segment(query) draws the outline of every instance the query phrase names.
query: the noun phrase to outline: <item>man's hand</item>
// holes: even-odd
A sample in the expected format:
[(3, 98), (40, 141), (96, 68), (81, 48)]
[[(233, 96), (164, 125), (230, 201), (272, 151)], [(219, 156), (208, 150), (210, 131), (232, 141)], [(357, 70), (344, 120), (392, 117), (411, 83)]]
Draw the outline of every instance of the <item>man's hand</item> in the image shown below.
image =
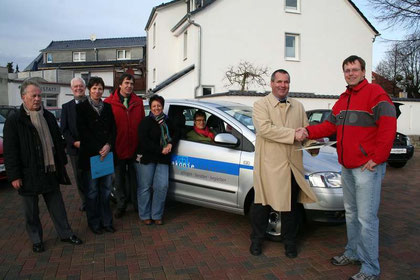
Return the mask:
[(17, 179), (13, 181), (12, 182), (12, 186), (17, 190), (21, 188), (22, 184), (22, 179)]
[(370, 171), (374, 171), (375, 169), (373, 168), (377, 165), (373, 160), (369, 160), (364, 166), (363, 164), (362, 171), (364, 171), (366, 169)]
[(75, 141), (73, 144), (73, 146), (79, 149), (80, 147), (80, 141)]
[(106, 156), (109, 152), (111, 148), (109, 144), (105, 144), (99, 152), (100, 156), (101, 156), (100, 158), (101, 162)]
[(308, 132), (307, 132), (306, 128), (297, 128), (295, 131), (295, 140), (301, 142), (305, 140), (308, 136)]

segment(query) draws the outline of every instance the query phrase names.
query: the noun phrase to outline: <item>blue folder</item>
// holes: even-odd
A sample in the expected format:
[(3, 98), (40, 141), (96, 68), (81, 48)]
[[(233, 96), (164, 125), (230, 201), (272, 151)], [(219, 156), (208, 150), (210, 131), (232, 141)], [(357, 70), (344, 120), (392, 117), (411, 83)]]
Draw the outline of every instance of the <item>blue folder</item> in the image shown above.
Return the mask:
[(114, 169), (113, 154), (112, 152), (109, 152), (105, 158), (101, 162), (99, 154), (98, 156), (94, 156), (90, 158), (91, 170), (92, 179), (94, 179), (107, 175), (114, 173)]

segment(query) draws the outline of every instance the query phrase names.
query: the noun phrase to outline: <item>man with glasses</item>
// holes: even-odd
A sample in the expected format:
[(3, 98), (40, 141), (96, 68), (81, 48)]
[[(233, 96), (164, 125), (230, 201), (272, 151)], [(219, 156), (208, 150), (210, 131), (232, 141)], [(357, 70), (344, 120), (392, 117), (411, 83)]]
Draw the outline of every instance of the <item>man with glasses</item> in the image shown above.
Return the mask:
[(329, 117), (322, 124), (306, 127), (306, 132), (311, 140), (337, 133), (337, 150), (339, 162), (342, 166), (342, 182), (346, 220), (348, 242), (344, 253), (331, 259), (332, 264), (338, 266), (361, 263), (361, 271), (350, 278), (352, 280), (371, 280), (378, 279), (380, 272), (378, 257), (378, 247), (379, 221), (377, 216), (380, 200), (381, 183), (386, 171), (386, 161), (390, 153), (396, 133), (396, 117), (395, 108), (389, 96), (380, 86), (368, 83), (365, 77), (365, 61), (360, 57), (353, 55), (343, 61), (342, 67), (345, 79), (348, 85), (346, 90), (335, 104)]

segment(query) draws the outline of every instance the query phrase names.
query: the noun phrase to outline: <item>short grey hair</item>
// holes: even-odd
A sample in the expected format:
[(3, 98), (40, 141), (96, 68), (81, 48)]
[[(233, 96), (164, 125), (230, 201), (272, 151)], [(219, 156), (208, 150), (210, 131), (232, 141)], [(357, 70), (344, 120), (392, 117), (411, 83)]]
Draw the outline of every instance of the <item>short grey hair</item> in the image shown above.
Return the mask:
[(70, 83), (70, 86), (73, 87), (73, 84), (77, 81), (81, 81), (84, 86), (86, 87), (86, 83), (85, 83), (84, 79), (83, 79), (79, 77), (76, 77), (72, 79)]
[(21, 97), (25, 95), (26, 94), (26, 90), (28, 86), (32, 85), (40, 89), (41, 88), (39, 83), (32, 79), (26, 79), (28, 80), (24, 80), (20, 87), (20, 93)]

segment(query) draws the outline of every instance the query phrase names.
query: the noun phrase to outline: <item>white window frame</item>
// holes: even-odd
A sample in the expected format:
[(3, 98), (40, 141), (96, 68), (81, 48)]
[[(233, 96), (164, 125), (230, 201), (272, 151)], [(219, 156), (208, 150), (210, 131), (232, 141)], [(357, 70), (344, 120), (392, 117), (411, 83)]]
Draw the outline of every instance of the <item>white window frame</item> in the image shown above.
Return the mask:
[(86, 61), (86, 52), (73, 52), (73, 62), (82, 62)]
[(184, 42), (183, 40), (183, 60), (187, 60), (188, 56), (188, 32), (187, 29), (184, 33), (183, 38)]
[[(292, 33), (285, 33), (284, 46), (285, 50), (284, 55), (285, 53), (285, 60), (296, 61), (300, 61), (300, 34)], [(287, 41), (287, 37), (293, 37), (294, 39), (294, 56), (288, 56), (287, 51), (287, 45), (286, 47)]]
[(284, 0), (285, 6), (285, 10), (286, 12), (295, 13), (299, 13), (301, 12), (300, 1), (301, 0), (296, 0), (296, 7), (292, 6), (287, 6), (286, 2), (288, 1), (286, 0)]
[(154, 49), (156, 45), (156, 22), (154, 22), (152, 28), (152, 40), (153, 44), (152, 45)]
[(46, 63), (53, 63), (53, 57), (52, 53), (46, 53)]
[[(117, 60), (126, 60), (131, 59), (131, 54), (130, 50), (120, 49), (121, 50), (117, 50), (117, 52), (116, 56)], [(120, 53), (122, 53), (122, 57), (120, 59), (119, 54)]]

